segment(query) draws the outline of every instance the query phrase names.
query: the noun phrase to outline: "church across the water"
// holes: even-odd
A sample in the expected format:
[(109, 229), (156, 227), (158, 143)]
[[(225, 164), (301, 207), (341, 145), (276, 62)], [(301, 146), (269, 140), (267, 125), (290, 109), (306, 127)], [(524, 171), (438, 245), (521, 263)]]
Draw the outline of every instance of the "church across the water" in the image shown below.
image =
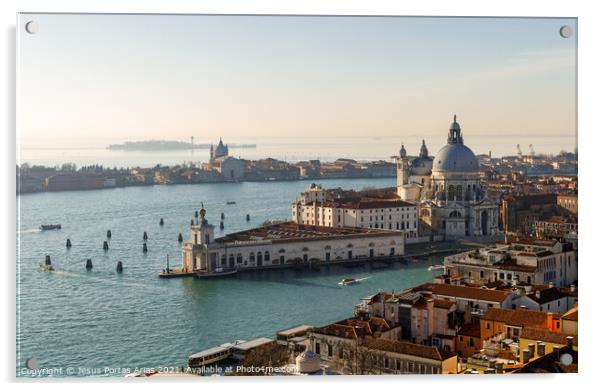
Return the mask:
[(464, 143), (460, 126), (455, 115), (449, 131), (447, 143), (433, 158), (429, 157), (428, 150), (424, 140), (418, 157), (410, 161), (403, 144), (397, 159), (397, 192), (401, 200), (417, 204), (422, 235), (442, 235), (447, 239), (466, 237), (494, 236), (498, 234), (498, 204), (488, 197), (486, 189), (481, 183), (479, 173), (479, 163), (474, 153)]

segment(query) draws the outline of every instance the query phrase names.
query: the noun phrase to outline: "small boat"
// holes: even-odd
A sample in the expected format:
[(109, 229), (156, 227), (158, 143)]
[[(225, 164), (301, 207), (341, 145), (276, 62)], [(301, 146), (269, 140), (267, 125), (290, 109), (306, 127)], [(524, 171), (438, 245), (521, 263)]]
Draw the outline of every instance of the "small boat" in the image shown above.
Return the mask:
[(237, 203), (234, 201), (227, 201), (226, 204), (229, 205), (234, 205)]
[(215, 278), (232, 276), (236, 274), (238, 270), (236, 269), (230, 269), (216, 268), (215, 271), (202, 271), (196, 272), (196, 278), (202, 279), (207, 278)]
[(428, 269), (429, 271), (438, 270), (444, 269), (446, 267), (443, 265), (438, 264), (436, 265), (432, 265), (428, 267)]
[(41, 231), (51, 230), (62, 229), (61, 224), (52, 224), (50, 225), (41, 225), (40, 228)]
[(339, 285), (341, 285), (345, 286), (354, 284), (358, 282), (356, 279), (352, 278), (345, 278), (339, 282)]

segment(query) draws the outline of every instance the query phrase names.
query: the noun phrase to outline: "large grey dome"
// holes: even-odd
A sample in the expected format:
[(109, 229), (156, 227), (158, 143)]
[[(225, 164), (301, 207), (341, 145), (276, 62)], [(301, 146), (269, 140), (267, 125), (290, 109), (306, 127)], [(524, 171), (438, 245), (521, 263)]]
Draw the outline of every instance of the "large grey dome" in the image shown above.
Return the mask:
[(439, 151), (435, 157), (433, 164), (433, 171), (442, 172), (440, 171), (461, 172), (478, 172), (479, 167), (477, 158), (471, 150), (463, 144), (463, 138), (460, 125), (456, 120), (456, 116), (454, 114), (454, 120), (450, 128), (448, 139), (448, 144)]
[(478, 171), (479, 166), (478, 161), (471, 149), (462, 144), (459, 143), (455, 144), (449, 144), (443, 147), (436, 155), (433, 164), (433, 171), (473, 172)]

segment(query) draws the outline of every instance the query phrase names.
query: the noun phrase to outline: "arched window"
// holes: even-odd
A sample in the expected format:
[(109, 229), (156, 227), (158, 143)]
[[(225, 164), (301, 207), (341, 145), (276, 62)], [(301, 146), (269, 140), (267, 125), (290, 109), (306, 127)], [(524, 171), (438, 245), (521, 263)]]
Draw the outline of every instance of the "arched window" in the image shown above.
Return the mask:
[(463, 199), (462, 192), (462, 187), (463, 186), (459, 185), (457, 186), (456, 187), (456, 198), (457, 200), (461, 200)]
[(253, 263), (255, 262), (255, 255), (254, 253), (250, 253), (249, 256), (249, 261)]
[(234, 259), (234, 254), (230, 254), (229, 257), (229, 261), (230, 263), (234, 263), (235, 257)]
[(459, 218), (461, 217), (461, 213), (457, 211), (452, 211), (449, 216), (451, 218)]
[(270, 261), (270, 255), (268, 251), (265, 251), (264, 254), (264, 260), (267, 261), (265, 262)]
[(239, 264), (243, 262), (243, 258), (241, 253), (238, 253), (237, 256), (236, 260)]
[(226, 265), (226, 260), (227, 262), (226, 256), (224, 253), (221, 257), (221, 261), (222, 265)]
[(281, 253), (285, 253), (287, 251), (283, 248), (282, 248), (277, 252)]
[(448, 195), (447, 199), (451, 201), (452, 200), (454, 199), (455, 191), (453, 184), (448, 187)]
[(261, 252), (257, 252), (257, 262), (260, 263), (262, 262), (262, 254)]
[(353, 248), (353, 244), (351, 243), (350, 242), (347, 246), (347, 248)]

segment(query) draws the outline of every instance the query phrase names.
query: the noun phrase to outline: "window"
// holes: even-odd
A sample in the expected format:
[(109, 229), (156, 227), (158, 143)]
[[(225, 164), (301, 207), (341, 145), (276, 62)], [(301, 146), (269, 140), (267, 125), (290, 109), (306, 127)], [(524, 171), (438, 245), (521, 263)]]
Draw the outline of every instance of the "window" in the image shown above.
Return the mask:
[(315, 353), (319, 355), (320, 353), (320, 343), (316, 342), (315, 347)]
[(330, 358), (333, 354), (333, 349), (331, 345), (327, 345), (327, 353)]

